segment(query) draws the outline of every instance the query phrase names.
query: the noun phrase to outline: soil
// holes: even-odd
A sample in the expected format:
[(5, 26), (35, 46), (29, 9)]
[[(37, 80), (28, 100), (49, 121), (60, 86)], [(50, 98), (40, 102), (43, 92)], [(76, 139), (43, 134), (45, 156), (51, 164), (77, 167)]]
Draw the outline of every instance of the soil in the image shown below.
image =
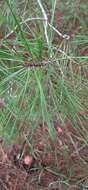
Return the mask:
[[(55, 143), (52, 143), (52, 142), (48, 136), (48, 133), (46, 123), (45, 126), (40, 125), (33, 137), (34, 141), (31, 145), (33, 149), (31, 152), (30, 147), (26, 141), (21, 144), (22, 145), (15, 144), (7, 149), (7, 146), (5, 149), (5, 143), (1, 139), (0, 144), (0, 190), (13, 190), (11, 189), (18, 190), (61, 190), (83, 190), (82, 184), (83, 180), (87, 180), (88, 170), (88, 149), (86, 145), (83, 148), (81, 140), (82, 142), (82, 140), (76, 129), (71, 127), (70, 123), (68, 121), (65, 126), (61, 126), (58, 122), (55, 122), (54, 125), (57, 131), (57, 137)], [(32, 159), (32, 162), (26, 162), (28, 157), (30, 161), (30, 155)], [(46, 142), (45, 136), (48, 137)]]

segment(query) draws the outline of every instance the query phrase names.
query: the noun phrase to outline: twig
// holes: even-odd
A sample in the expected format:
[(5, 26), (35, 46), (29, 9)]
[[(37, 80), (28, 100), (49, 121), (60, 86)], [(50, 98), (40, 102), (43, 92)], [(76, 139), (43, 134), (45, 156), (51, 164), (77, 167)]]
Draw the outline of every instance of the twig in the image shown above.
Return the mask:
[(44, 20), (43, 25), (44, 23), (45, 36), (46, 38), (47, 44), (49, 47), (49, 41), (47, 27), (48, 29), (48, 20), (47, 15), (45, 11), (41, 2), (41, 0), (37, 0), (38, 3), (42, 12), (45, 22)]
[(67, 40), (71, 39), (70, 38), (70, 36), (66, 34), (63, 35), (60, 31), (59, 31), (52, 25), (48, 22), (48, 24), (58, 35)]
[[(1, 178), (0, 180), (0, 190), (2, 188), (6, 190), (9, 190), (5, 184), (2, 180)], [(2, 187), (1, 188), (1, 186), (2, 186)]]
[[(45, 21), (45, 19), (43, 18), (38, 17), (34, 17), (32, 18), (27, 18), (26, 20), (22, 20), (22, 22), (18, 23), (21, 25), (31, 21), (36, 20)], [(16, 31), (18, 26), (16, 25), (14, 29), (14, 30), (11, 31), (7, 34), (6, 35), (3, 39), (3, 40), (7, 39)]]

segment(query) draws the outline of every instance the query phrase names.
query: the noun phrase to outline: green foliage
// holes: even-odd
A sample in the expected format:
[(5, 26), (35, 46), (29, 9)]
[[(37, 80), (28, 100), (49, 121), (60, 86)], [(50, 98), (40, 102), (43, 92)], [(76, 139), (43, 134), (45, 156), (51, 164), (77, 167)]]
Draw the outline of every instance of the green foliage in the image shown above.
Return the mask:
[[(19, 1), (11, 1), (5, 0), (5, 4), (4, 6), (3, 13), (0, 13), (1, 22), (0, 25), (4, 25), (3, 37), (0, 42), (0, 98), (4, 98), (5, 104), (6, 104), (4, 108), (0, 109), (0, 136), (4, 136), (5, 139), (11, 140), (16, 137), (19, 131), (20, 125), (24, 125), (24, 121), (28, 125), (29, 122), (33, 127), (34, 123), (37, 127), (40, 121), (42, 121), (42, 123), (46, 122), (48, 127), (49, 134), (52, 140), (54, 141), (56, 137), (56, 133), (53, 123), (55, 119), (60, 120), (63, 124), (68, 118), (75, 127), (79, 127), (77, 123), (77, 119), (80, 112), (84, 112), (88, 109), (88, 105), (86, 102), (86, 110), (85, 107), (85, 99), (87, 98), (88, 88), (88, 79), (82, 76), (82, 70), (86, 72), (88, 68), (86, 64), (88, 60), (88, 55), (84, 55), (82, 56), (80, 52), (87, 48), (88, 41), (86, 31), (86, 24), (83, 19), (83, 10), (87, 8), (84, 6), (82, 7), (83, 3), (78, 6), (78, 1), (65, 1), (60, 3), (61, 10), (64, 15), (63, 28), (61, 28), (63, 33), (68, 32), (72, 24), (76, 27), (74, 23), (79, 22), (79, 26), (81, 25), (79, 33), (74, 35), (74, 37), (67, 40), (63, 36), (63, 34), (59, 37), (55, 45), (54, 41), (53, 43), (56, 31), (53, 28), (47, 25), (45, 29), (45, 24), (43, 19), (41, 20), (42, 15), (39, 20), (35, 19), (41, 15), (38, 3), (32, 2), (35, 9), (33, 13), (32, 13), (27, 0), (21, 2), (22, 6), (22, 11), (19, 7)], [(59, 11), (59, 2), (57, 7), (56, 1), (51, 1), (50, 4), (43, 2), (42, 6), (51, 8), (45, 12), (49, 11), (50, 22), (51, 26), (55, 24), (54, 20), (55, 16), (56, 6)], [(3, 19), (3, 15), (5, 15), (5, 20)], [(82, 15), (81, 20), (80, 18), (80, 14)], [(49, 40), (48, 44), (46, 39)], [(68, 22), (69, 24), (67, 28)]]

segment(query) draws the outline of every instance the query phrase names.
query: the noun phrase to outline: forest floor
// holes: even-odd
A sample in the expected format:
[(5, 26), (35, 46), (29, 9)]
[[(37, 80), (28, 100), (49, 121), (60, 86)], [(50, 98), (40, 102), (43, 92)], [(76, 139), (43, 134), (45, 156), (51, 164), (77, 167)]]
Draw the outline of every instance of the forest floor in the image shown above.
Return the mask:
[[(83, 147), (82, 144), (80, 136), (75, 128), (73, 129), (68, 121), (65, 126), (62, 127), (58, 122), (55, 122), (54, 125), (57, 131), (58, 135), (54, 145), (48, 137), (47, 141), (45, 137), (47, 134), (47, 127), (45, 123), (45, 126), (40, 125), (36, 132), (37, 133), (33, 135), (34, 142), (32, 147), (25, 141), (23, 145), (21, 147), (20, 145), (15, 143), (11, 148), (11, 146), (5, 149), (5, 146), (3, 141), (0, 142), (0, 190), (13, 190), (11, 189), (18, 190), (52, 190), (50, 189), (57, 190), (78, 190), (87, 189), (88, 185), (87, 186), (88, 164), (88, 147), (86, 146)], [(33, 147), (33, 152), (30, 151), (31, 147), (32, 149)]]

